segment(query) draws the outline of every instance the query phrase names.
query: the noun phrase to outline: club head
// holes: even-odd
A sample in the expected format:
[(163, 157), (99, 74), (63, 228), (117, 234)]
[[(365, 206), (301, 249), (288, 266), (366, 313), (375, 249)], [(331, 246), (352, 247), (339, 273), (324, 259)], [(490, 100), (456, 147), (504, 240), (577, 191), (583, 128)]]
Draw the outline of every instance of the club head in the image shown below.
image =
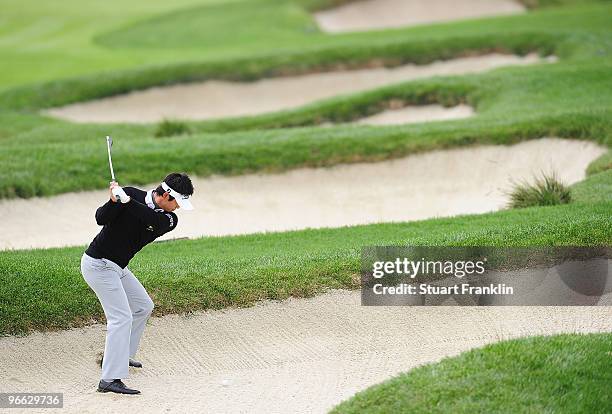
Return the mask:
[(111, 137), (110, 136), (106, 136), (107, 144), (110, 147), (108, 148), (112, 147), (113, 142)]

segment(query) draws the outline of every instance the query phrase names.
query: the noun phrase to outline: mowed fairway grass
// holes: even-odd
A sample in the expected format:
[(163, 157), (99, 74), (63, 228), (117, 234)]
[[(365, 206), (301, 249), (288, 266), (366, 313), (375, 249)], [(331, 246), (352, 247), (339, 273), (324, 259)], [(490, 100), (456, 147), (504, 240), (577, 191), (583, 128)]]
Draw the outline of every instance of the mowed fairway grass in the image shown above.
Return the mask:
[(466, 352), (456, 357), (444, 359), (440, 362), (426, 365), (369, 388), (333, 409), (330, 414), (444, 413), (609, 413), (612, 409), (612, 396), (608, 390), (612, 381), (612, 333), (583, 335), (569, 334), (547, 337), (535, 337), (505, 341)]
[[(547, 4), (564, 3), (563, 7), (543, 7), (524, 15), (379, 32), (328, 36), (317, 31), (306, 10), (326, 2), (278, 1), (278, 8), (270, 9), (270, 1), (161, 2), (156, 0), (129, 4), (69, 1), (54, 5), (31, 2), (0, 2), (7, 24), (0, 26), (0, 55), (7, 64), (0, 67), (0, 198), (30, 197), (105, 187), (109, 181), (104, 136), (112, 133), (116, 143), (113, 160), (122, 183), (136, 185), (156, 181), (173, 169), (200, 175), (279, 171), (302, 166), (324, 166), (343, 162), (376, 161), (434, 149), (482, 143), (506, 144), (548, 135), (589, 140), (610, 147), (612, 134), (612, 51), (612, 3), (591, 1), (542, 2)], [(207, 238), (150, 245), (135, 258), (131, 267), (154, 297), (158, 314), (247, 305), (261, 299), (312, 295), (329, 288), (358, 288), (359, 252), (363, 245), (609, 245), (612, 240), (612, 157), (609, 152), (589, 166), (589, 179), (573, 188), (574, 202), (565, 206), (541, 207), (446, 219), (235, 237)], [(185, 123), (192, 133), (158, 139), (154, 135), (157, 125), (79, 125), (42, 117), (41, 109), (158, 85), (215, 78), (240, 80), (344, 66), (358, 67), (370, 64), (418, 63), (492, 51), (555, 54), (559, 63), (502, 69), (479, 75), (428, 79), (318, 102), (296, 110), (247, 118)], [(0, 334), (15, 334), (80, 325), (103, 319), (102, 309), (80, 275), (79, 262), (84, 246), (74, 248), (0, 252)], [(384, 109), (391, 100), (412, 104), (439, 102), (448, 106), (465, 101), (477, 108), (478, 115), (470, 120), (388, 127), (344, 126), (318, 128), (319, 123), (349, 121)], [(223, 18), (235, 23), (245, 15), (256, 14), (249, 24), (226, 36), (218, 35), (224, 24), (197, 24)], [(275, 25), (267, 18), (276, 18), (286, 13), (285, 25)], [(195, 26), (203, 31), (190, 36)]]

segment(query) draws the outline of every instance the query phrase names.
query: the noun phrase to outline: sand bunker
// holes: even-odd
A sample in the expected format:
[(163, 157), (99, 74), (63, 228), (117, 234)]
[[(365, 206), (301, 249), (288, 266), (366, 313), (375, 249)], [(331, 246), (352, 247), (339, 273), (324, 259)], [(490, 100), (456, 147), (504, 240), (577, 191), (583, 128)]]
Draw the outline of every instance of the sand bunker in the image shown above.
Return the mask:
[(422, 106), (411, 106), (399, 109), (393, 109), (384, 111), (375, 115), (363, 118), (355, 122), (355, 124), (372, 125), (394, 125), (425, 122), (449, 120), (460, 119), (464, 119), (473, 116), (474, 110), (470, 106), (464, 105), (460, 105), (453, 107), (447, 108), (440, 105), (424, 105)]
[(509, 0), (371, 0), (361, 0), (352, 2), (336, 8), (315, 13), (315, 19), (322, 31), (333, 33), (402, 27), (474, 18), (504, 15), (521, 13), (525, 11), (525, 7), (517, 1)]
[(246, 413), (323, 413), (339, 402), (372, 385), (421, 364), (436, 361), (485, 344), (516, 337), (567, 332), (610, 332), (612, 328), (612, 307), (361, 307), (359, 292), (335, 291), (312, 299), (293, 299), (282, 302), (265, 302), (251, 308), (197, 313), (189, 317), (173, 316), (152, 319), (145, 334), (139, 356), (145, 367), (141, 370), (132, 370), (126, 383), (143, 391), (142, 395), (130, 397), (96, 393), (95, 389), (100, 372), (94, 362), (96, 354), (103, 349), (105, 330), (103, 325), (46, 334), (37, 333), (24, 338), (0, 337), (0, 374), (3, 391), (64, 392), (64, 411), (79, 413), (151, 412)]
[[(179, 225), (167, 238), (213, 235), (243, 234), (257, 232), (340, 226), (380, 222), (420, 220), (427, 218), (493, 211), (505, 206), (512, 180), (529, 179), (543, 171), (556, 171), (561, 180), (569, 184), (583, 179), (587, 165), (607, 150), (591, 142), (557, 139), (540, 139), (509, 146), (483, 146), (431, 152), (383, 162), (342, 165), (317, 169), (298, 169), (279, 174), (194, 179), (196, 211), (179, 213)], [(88, 243), (99, 230), (94, 219), (95, 209), (109, 198), (107, 191), (101, 190), (41, 198), (0, 201), (0, 221), (4, 224), (0, 236), (0, 249), (76, 245)], [(153, 184), (144, 188), (155, 188)]]
[(483, 56), (471, 57), (436, 62), (426, 65), (406, 65), (394, 68), (380, 68), (320, 73), (297, 76), (264, 79), (253, 82), (237, 82), (215, 81), (153, 88), (89, 102), (70, 105), (45, 111), (49, 115), (75, 122), (121, 122), (144, 123), (156, 122), (167, 118), (199, 120), (237, 116), (252, 115), (295, 108), (322, 99), (344, 94), (354, 93), (399, 82), (441, 75), (455, 75), (482, 72), (503, 66), (532, 64), (544, 61), (548, 62), (555, 61), (554, 57), (540, 59), (535, 53), (522, 57), (509, 55), (492, 54)]

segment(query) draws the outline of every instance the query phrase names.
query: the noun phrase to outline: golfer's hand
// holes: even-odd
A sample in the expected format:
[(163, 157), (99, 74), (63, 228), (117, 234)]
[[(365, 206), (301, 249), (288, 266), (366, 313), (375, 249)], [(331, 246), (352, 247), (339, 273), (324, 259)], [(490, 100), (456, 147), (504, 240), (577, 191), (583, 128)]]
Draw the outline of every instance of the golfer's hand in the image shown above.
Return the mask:
[(113, 193), (113, 188), (118, 186), (118, 183), (114, 181), (111, 181), (110, 183), (109, 190), (111, 202), (112, 201), (116, 203), (118, 201), (114, 194)]
[(128, 203), (131, 199), (131, 197), (127, 195), (121, 186), (120, 186), (116, 183), (113, 184), (115, 185), (111, 185), (111, 194), (115, 201), (114, 202), (120, 201), (122, 203)]

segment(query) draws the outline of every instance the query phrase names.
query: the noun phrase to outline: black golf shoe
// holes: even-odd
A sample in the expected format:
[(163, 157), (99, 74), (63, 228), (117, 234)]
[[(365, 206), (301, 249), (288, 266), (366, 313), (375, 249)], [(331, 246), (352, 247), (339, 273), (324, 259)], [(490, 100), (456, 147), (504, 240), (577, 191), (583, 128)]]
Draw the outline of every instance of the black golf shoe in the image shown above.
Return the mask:
[(112, 392), (122, 394), (140, 394), (140, 391), (138, 390), (128, 388), (120, 379), (116, 379), (111, 382), (107, 382), (103, 380), (100, 380), (97, 391), (105, 393), (108, 392)]

